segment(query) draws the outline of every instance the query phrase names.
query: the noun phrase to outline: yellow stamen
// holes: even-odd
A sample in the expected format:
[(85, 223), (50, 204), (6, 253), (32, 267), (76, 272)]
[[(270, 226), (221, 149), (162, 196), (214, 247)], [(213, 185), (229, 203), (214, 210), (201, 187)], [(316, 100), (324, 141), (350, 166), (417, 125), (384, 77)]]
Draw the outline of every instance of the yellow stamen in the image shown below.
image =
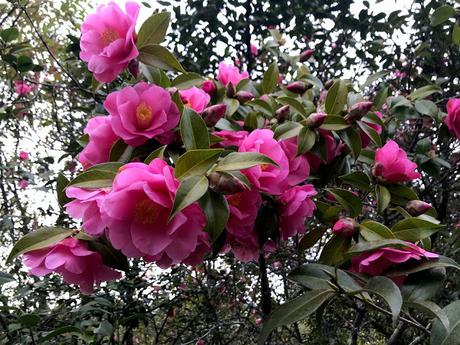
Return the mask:
[(137, 124), (140, 129), (145, 129), (151, 124), (152, 116), (152, 111), (150, 107), (144, 103), (140, 103), (136, 108), (136, 112)]
[(119, 36), (117, 32), (113, 29), (109, 29), (111, 28), (107, 29), (101, 34), (102, 43), (103, 42), (106, 47), (108, 45), (119, 38)]
[(148, 199), (144, 199), (137, 203), (134, 210), (134, 220), (143, 224), (153, 224), (157, 222), (158, 220), (159, 213), (152, 201)]

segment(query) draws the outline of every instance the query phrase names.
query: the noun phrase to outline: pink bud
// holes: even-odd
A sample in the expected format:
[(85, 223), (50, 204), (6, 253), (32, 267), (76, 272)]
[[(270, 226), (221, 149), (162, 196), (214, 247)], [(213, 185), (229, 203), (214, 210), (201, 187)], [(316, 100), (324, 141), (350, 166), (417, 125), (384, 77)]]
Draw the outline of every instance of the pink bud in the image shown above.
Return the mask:
[(314, 50), (312, 49), (308, 49), (301, 52), (300, 57), (300, 62), (304, 62), (311, 58), (313, 56), (314, 52)]
[(19, 159), (23, 161), (25, 161), (29, 159), (29, 153), (25, 151), (20, 151), (19, 155)]
[(236, 97), (241, 104), (245, 103), (248, 101), (252, 100), (254, 97), (254, 96), (251, 92), (245, 91), (239, 91), (236, 93)]
[(236, 87), (230, 81), (227, 85), (226, 90), (226, 95), (228, 98), (232, 98), (235, 97), (236, 91)]
[(214, 94), (217, 88), (215, 82), (212, 80), (205, 80), (202, 85), (201, 87), (203, 91), (204, 91), (210, 95)]
[(304, 82), (300, 81), (296, 81), (289, 84), (288, 84), (286, 88), (291, 92), (298, 94), (303, 94), (307, 89), (307, 84)]
[(209, 175), (209, 185), (211, 189), (219, 193), (226, 194), (235, 194), (246, 190), (246, 188), (239, 180), (230, 175), (231, 174), (214, 172)]
[(324, 113), (311, 113), (306, 120), (306, 125), (311, 128), (317, 128), (321, 126), (324, 122), (326, 118), (327, 115)]
[(224, 116), (227, 109), (227, 105), (223, 104), (218, 104), (207, 107), (204, 111), (203, 111), (201, 115), (207, 126), (211, 127), (213, 126)]
[(347, 238), (352, 236), (359, 230), (359, 226), (355, 220), (351, 218), (347, 217), (343, 218), (340, 218), (334, 225), (332, 229), (333, 232), (337, 235), (341, 237)]
[(140, 74), (139, 63), (140, 62), (136, 59), (134, 59), (130, 61), (128, 65), (128, 70), (134, 78), (138, 78)]
[(345, 116), (345, 120), (348, 121), (355, 121), (360, 119), (365, 115), (371, 110), (373, 106), (373, 102), (369, 101), (363, 101), (355, 104), (351, 107), (350, 107), (348, 111), (348, 115)]
[(19, 181), (19, 185), (20, 189), (26, 189), (29, 185), (29, 184), (28, 180), (23, 179)]
[(421, 215), (425, 213), (429, 210), (432, 209), (432, 205), (423, 201), (419, 200), (412, 200), (407, 203), (405, 207), (409, 214), (410, 214), (415, 217)]
[(285, 121), (288, 117), (290, 113), (290, 107), (289, 105), (285, 105), (276, 110), (275, 115), (275, 116), (279, 123), (281, 123)]
[(273, 267), (276, 269), (279, 269), (281, 267), (281, 263), (280, 261), (276, 261), (273, 263)]

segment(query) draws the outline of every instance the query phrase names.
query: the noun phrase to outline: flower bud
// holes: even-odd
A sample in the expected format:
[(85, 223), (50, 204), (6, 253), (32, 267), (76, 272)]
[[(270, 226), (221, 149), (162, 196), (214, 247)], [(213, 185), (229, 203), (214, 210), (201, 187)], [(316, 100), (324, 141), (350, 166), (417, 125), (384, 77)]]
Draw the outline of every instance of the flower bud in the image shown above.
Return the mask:
[(254, 97), (254, 96), (251, 92), (247, 91), (238, 91), (235, 96), (241, 104), (245, 103), (248, 101), (252, 100)]
[(130, 61), (128, 65), (128, 70), (134, 78), (138, 78), (140, 74), (139, 63), (140, 62), (136, 59), (134, 59)]
[(224, 115), (228, 107), (224, 104), (217, 104), (208, 107), (204, 109), (201, 115), (207, 126), (211, 127), (215, 125)]
[(282, 123), (283, 122), (288, 118), (290, 111), (290, 107), (289, 105), (285, 105), (281, 107), (275, 112), (275, 117), (278, 121), (278, 123)]
[(308, 88), (307, 84), (305, 82), (301, 81), (298, 81), (288, 84), (286, 88), (291, 92), (298, 94), (303, 94)]
[(379, 182), (386, 182), (386, 181), (383, 177), (384, 165), (379, 162), (375, 162), (371, 170), (372, 174), (376, 179)]
[(325, 120), (327, 115), (324, 113), (311, 113), (306, 120), (306, 125), (310, 128), (317, 128), (321, 126), (323, 124)]
[(230, 82), (229, 82), (226, 88), (226, 96), (229, 98), (234, 98), (236, 93), (236, 87)]
[(425, 213), (432, 208), (432, 205), (423, 201), (419, 200), (411, 200), (406, 204), (405, 208), (408, 212), (410, 214), (415, 217), (421, 215)]
[(300, 62), (304, 62), (306, 61), (313, 56), (314, 52), (314, 50), (312, 49), (308, 49), (301, 52), (300, 57)]
[(212, 80), (205, 80), (202, 85), (201, 87), (203, 91), (204, 91), (210, 95), (214, 94), (217, 89), (215, 82)]
[(355, 104), (351, 107), (350, 107), (348, 111), (348, 115), (345, 116), (345, 120), (348, 121), (355, 121), (360, 119), (365, 115), (372, 109), (373, 103), (374, 102), (367, 101), (363, 101)]
[(210, 188), (216, 192), (224, 194), (233, 194), (241, 192), (247, 189), (238, 179), (227, 173), (222, 173), (214, 172), (209, 175), (209, 184)]
[(330, 79), (329, 81), (328, 79), (324, 85), (325, 89), (328, 90), (331, 88), (334, 82), (334, 80)]
[(346, 238), (353, 236), (359, 229), (359, 225), (358, 224), (354, 219), (347, 217), (343, 218), (340, 218), (334, 225), (332, 229), (333, 232), (338, 236)]

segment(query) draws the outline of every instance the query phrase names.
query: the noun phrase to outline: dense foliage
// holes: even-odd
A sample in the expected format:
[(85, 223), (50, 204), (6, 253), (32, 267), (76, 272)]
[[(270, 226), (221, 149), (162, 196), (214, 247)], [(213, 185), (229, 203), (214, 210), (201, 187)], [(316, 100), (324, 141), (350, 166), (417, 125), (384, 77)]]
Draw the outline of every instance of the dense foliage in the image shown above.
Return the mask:
[[(368, 1), (189, 1), (185, 4), (163, 1), (126, 4), (126, 8), (111, 4), (89, 12), (87, 1), (19, 1), (0, 2), (1, 99), (0, 104), (0, 167), (2, 265), (0, 276), (0, 344), (68, 343), (155, 344), (299, 344), (457, 344), (460, 329), (458, 204), (460, 109), (458, 94), (460, 30), (456, 2), (414, 0), (410, 9), (378, 14)], [(137, 12), (149, 13), (155, 13), (142, 23)]]

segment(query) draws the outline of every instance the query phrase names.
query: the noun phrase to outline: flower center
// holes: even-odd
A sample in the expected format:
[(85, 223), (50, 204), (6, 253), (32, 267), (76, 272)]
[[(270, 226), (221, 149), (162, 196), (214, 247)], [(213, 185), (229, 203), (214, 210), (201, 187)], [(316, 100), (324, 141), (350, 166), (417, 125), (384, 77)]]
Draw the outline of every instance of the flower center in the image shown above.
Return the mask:
[(153, 224), (157, 222), (159, 217), (159, 213), (154, 204), (151, 200), (147, 199), (143, 199), (136, 204), (134, 211), (134, 221), (144, 224)]
[(241, 202), (242, 197), (241, 193), (238, 193), (233, 195), (228, 198), (228, 202), (232, 205), (236, 207), (239, 207)]
[(263, 164), (261, 165), (260, 166), (260, 167), (262, 171), (266, 171), (270, 166), (269, 164)]
[(119, 38), (119, 36), (117, 32), (113, 29), (109, 28), (105, 30), (101, 35), (102, 42), (103, 42), (106, 47), (108, 45)]
[(152, 118), (152, 111), (150, 107), (144, 103), (140, 103), (136, 108), (136, 112), (137, 124), (140, 129), (145, 129), (150, 125)]

